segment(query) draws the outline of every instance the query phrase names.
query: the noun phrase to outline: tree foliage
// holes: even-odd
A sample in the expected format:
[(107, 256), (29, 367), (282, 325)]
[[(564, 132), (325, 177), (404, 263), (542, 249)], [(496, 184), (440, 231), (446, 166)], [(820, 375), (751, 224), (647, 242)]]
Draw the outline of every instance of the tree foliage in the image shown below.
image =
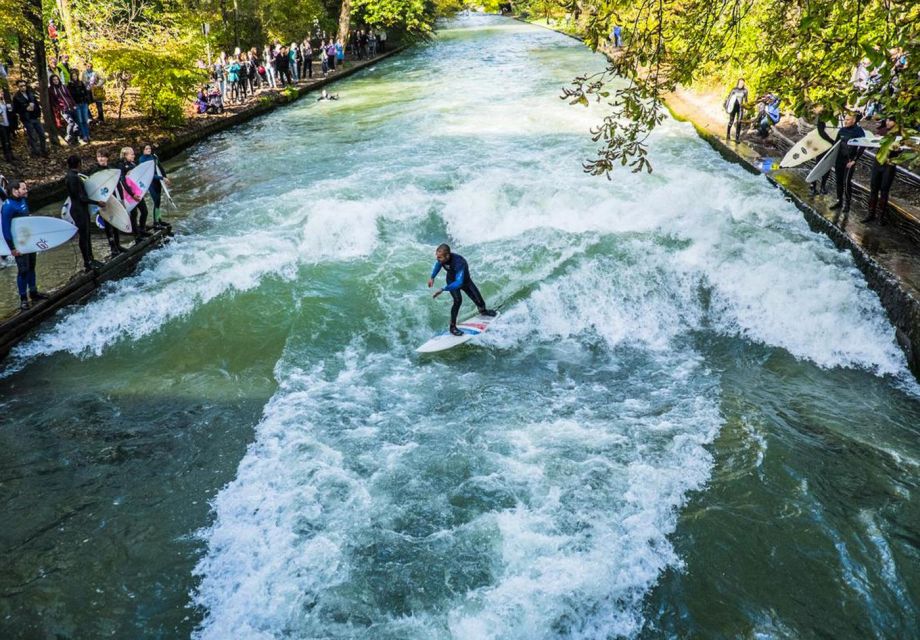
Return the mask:
[(365, 22), (370, 25), (399, 29), (415, 37), (427, 37), (432, 34), (436, 15), (436, 4), (430, 0), (353, 0), (353, 11), (362, 17)]
[[(617, 166), (629, 166), (635, 171), (650, 170), (645, 143), (649, 132), (664, 118), (663, 98), (677, 87), (720, 81), (729, 86), (739, 77), (745, 77), (754, 94), (773, 92), (781, 97), (784, 110), (813, 119), (818, 111), (834, 115), (867, 99), (858, 95), (850, 82), (851, 72), (864, 56), (880, 75), (873, 98), (878, 100), (884, 113), (896, 118), (902, 129), (896, 133), (915, 136), (920, 110), (917, 67), (920, 62), (920, 4), (913, 0), (652, 0), (584, 0), (571, 5), (560, 3), (560, 10), (578, 11), (580, 31), (589, 45), (596, 49), (606, 41), (614, 24), (622, 25), (625, 43), (604, 72), (577, 78), (562, 96), (575, 104), (594, 100), (609, 103), (610, 112), (592, 133), (601, 144), (597, 157), (585, 165), (588, 172), (607, 176)], [(907, 72), (896, 73), (891, 52), (900, 47), (909, 59)], [(900, 155), (899, 162), (917, 163), (916, 148)]]
[[(18, 42), (20, 72), (41, 77), (37, 69), (45, 71), (44, 52), (47, 47), (48, 57), (69, 53), (71, 65), (81, 69), (91, 61), (123, 98), (130, 97), (143, 112), (168, 124), (178, 123), (194, 94), (194, 88), (204, 77), (197, 62), (222, 51), (257, 49), (274, 42), (298, 42), (306, 38), (326, 38), (335, 36), (343, 6), (351, 4), (347, 0), (157, 0), (0, 0), (0, 39)], [(386, 26), (392, 37), (402, 35), (426, 37), (432, 33), (439, 0), (354, 0), (355, 26)], [(61, 38), (53, 43), (46, 38), (47, 21), (54, 19)], [(45, 82), (43, 96), (48, 98)]]

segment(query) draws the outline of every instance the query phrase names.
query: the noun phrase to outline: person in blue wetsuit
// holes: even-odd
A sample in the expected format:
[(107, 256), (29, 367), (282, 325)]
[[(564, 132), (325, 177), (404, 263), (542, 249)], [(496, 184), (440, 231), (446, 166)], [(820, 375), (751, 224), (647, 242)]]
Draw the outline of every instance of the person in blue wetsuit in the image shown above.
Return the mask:
[(34, 302), (48, 299), (47, 295), (38, 291), (36, 283), (36, 253), (22, 254), (16, 248), (12, 234), (12, 221), (16, 218), (31, 215), (27, 202), (28, 188), (25, 182), (21, 180), (15, 179), (9, 182), (9, 198), (3, 202), (0, 212), (0, 221), (2, 221), (2, 233), (8, 247), (15, 258), (18, 270), (17, 279), (17, 286), (21, 301), (20, 309), (24, 311), (30, 309), (29, 298)]
[(456, 336), (462, 336), (463, 332), (458, 329), (456, 325), (458, 313), (462, 303), (461, 291), (465, 292), (470, 299), (476, 304), (480, 314), (488, 316), (495, 316), (496, 312), (487, 308), (484, 300), (478, 289), (472, 280), (467, 261), (458, 254), (453, 254), (448, 244), (440, 244), (436, 250), (436, 260), (430, 277), (428, 281), (428, 288), (432, 287), (436, 276), (443, 269), (446, 274), (446, 286), (434, 293), (433, 297), (437, 298), (440, 294), (446, 291), (450, 293), (453, 299), (453, 304), (451, 308), (450, 333)]

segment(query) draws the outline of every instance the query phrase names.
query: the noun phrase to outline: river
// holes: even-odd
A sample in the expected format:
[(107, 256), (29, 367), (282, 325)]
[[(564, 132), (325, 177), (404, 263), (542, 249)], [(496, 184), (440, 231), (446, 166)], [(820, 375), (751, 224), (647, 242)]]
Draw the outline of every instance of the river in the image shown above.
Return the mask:
[[(0, 635), (4, 638), (239, 638), (482, 639), (591, 638), (907, 638), (918, 629), (918, 482), (920, 397), (881, 305), (848, 255), (809, 230), (799, 211), (762, 178), (726, 162), (685, 124), (669, 120), (651, 137), (652, 176), (618, 171), (611, 181), (584, 175), (580, 163), (593, 152), (587, 130), (603, 113), (559, 101), (560, 87), (578, 73), (602, 68), (603, 60), (569, 38), (507, 19), (477, 15), (448, 24), (434, 39), (335, 86), (338, 102), (304, 100), (197, 145), (173, 164), (174, 194), (183, 212), (175, 242), (147, 257), (135, 275), (108, 286), (87, 305), (67, 311), (13, 352), (0, 378)], [(504, 313), (478, 343), (435, 357), (418, 357), (413, 349), (446, 325), (449, 304), (425, 288), (435, 245), (446, 240), (465, 257), (484, 296)]]

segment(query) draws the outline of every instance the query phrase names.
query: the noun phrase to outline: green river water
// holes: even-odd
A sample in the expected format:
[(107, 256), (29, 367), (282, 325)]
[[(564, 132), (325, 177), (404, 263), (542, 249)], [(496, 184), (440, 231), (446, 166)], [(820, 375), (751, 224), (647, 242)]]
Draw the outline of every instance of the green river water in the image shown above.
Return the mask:
[[(302, 101), (200, 144), (171, 166), (181, 215), (176, 242), (146, 258), (135, 275), (111, 285), (85, 306), (65, 312), (14, 351), (0, 377), (0, 638), (181, 638), (537, 639), (542, 638), (917, 638), (920, 592), (918, 483), (920, 396), (879, 302), (848, 255), (809, 230), (799, 211), (764, 180), (724, 161), (685, 124), (668, 121), (651, 137), (652, 176), (618, 172), (611, 181), (583, 175), (580, 164), (593, 150), (587, 131), (603, 112), (568, 106), (558, 98), (563, 83), (604, 63), (570, 38), (509, 20), (478, 15), (448, 24), (436, 38), (337, 85), (339, 102)], [(425, 289), (435, 245), (445, 240), (469, 260), (473, 276), (491, 305), (504, 302), (503, 315), (477, 343), (434, 357), (418, 357), (413, 349), (446, 325), (448, 303)]]

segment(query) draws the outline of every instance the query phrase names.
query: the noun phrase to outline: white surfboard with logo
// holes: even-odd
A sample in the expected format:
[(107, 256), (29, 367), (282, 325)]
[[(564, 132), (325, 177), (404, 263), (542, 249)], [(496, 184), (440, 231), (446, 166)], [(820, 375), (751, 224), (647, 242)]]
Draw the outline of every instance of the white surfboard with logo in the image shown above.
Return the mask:
[(432, 338), (416, 349), (416, 353), (435, 353), (447, 350), (471, 341), (486, 331), (491, 323), (497, 318), (499, 314), (495, 316), (479, 315), (457, 324), (457, 328), (463, 332), (463, 336), (454, 336), (448, 330)]
[[(11, 227), (11, 233), (15, 247), (21, 254), (35, 253), (48, 250), (63, 244), (77, 233), (77, 227), (59, 218), (43, 216), (22, 216), (12, 220)], [(0, 233), (0, 255), (11, 255), (11, 250)]]

